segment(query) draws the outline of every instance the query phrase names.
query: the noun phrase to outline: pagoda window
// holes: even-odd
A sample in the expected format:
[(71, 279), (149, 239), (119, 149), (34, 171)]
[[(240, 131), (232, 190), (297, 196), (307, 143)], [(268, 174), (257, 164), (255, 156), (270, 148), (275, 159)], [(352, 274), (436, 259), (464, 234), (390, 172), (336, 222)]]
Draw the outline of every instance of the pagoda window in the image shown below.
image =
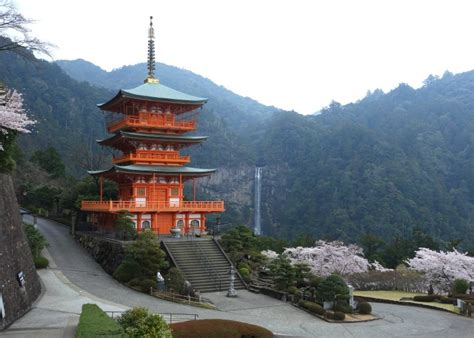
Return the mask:
[(142, 187), (141, 188), (137, 188), (136, 191), (136, 195), (141, 197), (146, 196), (146, 188)]
[(177, 227), (179, 228), (183, 228), (184, 224), (184, 221), (182, 220), (178, 220), (176, 224)]
[(170, 191), (170, 195), (173, 196), (179, 196), (179, 192), (178, 188), (171, 188)]
[(191, 226), (194, 227), (199, 227), (200, 222), (198, 221), (200, 220), (192, 220), (190, 223)]
[(146, 230), (150, 230), (151, 229), (151, 225), (150, 221), (146, 220), (142, 222), (142, 229)]

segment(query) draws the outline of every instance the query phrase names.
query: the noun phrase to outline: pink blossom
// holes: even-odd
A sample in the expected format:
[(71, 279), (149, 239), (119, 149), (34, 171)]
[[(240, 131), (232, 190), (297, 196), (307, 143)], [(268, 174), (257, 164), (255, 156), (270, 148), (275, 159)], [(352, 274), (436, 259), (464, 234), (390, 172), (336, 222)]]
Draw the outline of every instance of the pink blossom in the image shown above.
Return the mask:
[(446, 292), (450, 289), (454, 279), (461, 278), (470, 281), (474, 280), (474, 257), (471, 257), (464, 253), (461, 253), (456, 250), (444, 252), (442, 251), (438, 252), (425, 248), (421, 248), (416, 251), (415, 257), (406, 261), (406, 262), (411, 269), (424, 273), (427, 278), (437, 290)]
[(341, 275), (346, 275), (368, 271), (369, 267), (369, 261), (363, 257), (363, 250), (356, 245), (351, 245), (345, 246), (343, 242), (337, 241), (330, 242), (322, 241), (317, 241), (314, 247), (305, 247), (287, 248), (283, 254), (288, 257), (293, 264), (300, 263), (306, 263), (311, 269), (314, 274), (322, 276), (327, 276), (333, 273), (337, 273)]
[[(0, 93), (0, 134), (6, 135), (13, 131), (16, 132), (29, 133), (30, 131), (27, 127), (35, 124), (35, 121), (30, 119), (26, 114), (25, 110), (23, 107), (23, 99), (20, 93), (14, 90), (2, 90)], [(0, 151), (4, 149), (0, 141)]]

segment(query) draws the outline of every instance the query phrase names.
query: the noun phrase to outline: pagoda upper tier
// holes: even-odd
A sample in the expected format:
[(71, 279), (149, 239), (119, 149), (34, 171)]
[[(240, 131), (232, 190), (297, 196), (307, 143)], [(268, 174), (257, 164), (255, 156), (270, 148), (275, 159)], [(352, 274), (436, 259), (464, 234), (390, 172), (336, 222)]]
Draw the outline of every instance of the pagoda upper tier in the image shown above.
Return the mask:
[(193, 96), (173, 89), (159, 83), (157, 79), (154, 81), (149, 81), (133, 89), (121, 89), (114, 98), (104, 103), (97, 105), (100, 109), (117, 113), (128, 114), (144, 111), (159, 113), (163, 113), (170, 112), (176, 114), (180, 114), (188, 112), (200, 107), (207, 102), (207, 98)]

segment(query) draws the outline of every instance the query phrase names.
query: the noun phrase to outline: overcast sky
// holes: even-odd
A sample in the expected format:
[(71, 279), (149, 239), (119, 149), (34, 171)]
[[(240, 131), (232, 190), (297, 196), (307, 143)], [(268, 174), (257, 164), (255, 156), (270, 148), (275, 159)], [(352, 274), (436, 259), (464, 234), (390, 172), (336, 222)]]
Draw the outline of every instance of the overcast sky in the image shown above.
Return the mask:
[(456, 73), (474, 69), (474, 1), (364, 0), (299, 1), (295, 0), (220, 0), (164, 0), (79, 0), (16, 0), (17, 7), (24, 15), (38, 21), (31, 28), (37, 36), (56, 45), (54, 59), (86, 59), (107, 70), (146, 61), (148, 17), (153, 14), (156, 35), (157, 61), (187, 69), (206, 77), (238, 94), (251, 97), (265, 104), (305, 114), (316, 112), (334, 100), (345, 104), (362, 98), (368, 90), (380, 88), (387, 91), (404, 82), (418, 88), (429, 74), (442, 75), (446, 69)]

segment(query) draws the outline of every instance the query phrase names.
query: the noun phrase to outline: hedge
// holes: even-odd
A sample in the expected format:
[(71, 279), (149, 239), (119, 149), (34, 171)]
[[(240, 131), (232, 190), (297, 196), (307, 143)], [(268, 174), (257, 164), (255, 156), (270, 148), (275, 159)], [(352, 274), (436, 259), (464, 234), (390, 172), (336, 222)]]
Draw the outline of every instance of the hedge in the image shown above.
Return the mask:
[(308, 301), (301, 301), (297, 304), (302, 307), (310, 311), (319, 315), (324, 315), (325, 311), (323, 307), (316, 303)]
[(209, 338), (220, 338), (222, 337), (231, 338), (252, 337), (265, 338), (275, 337), (272, 332), (264, 328), (259, 326), (236, 321), (216, 319), (207, 319), (205, 320), (193, 320), (184, 322), (174, 323), (170, 325), (172, 332), (173, 338), (192, 338), (196, 337)]
[(116, 321), (111, 318), (95, 304), (84, 304), (81, 313), (75, 337), (78, 338), (96, 338), (100, 337), (119, 338), (126, 338), (127, 336), (121, 326)]

